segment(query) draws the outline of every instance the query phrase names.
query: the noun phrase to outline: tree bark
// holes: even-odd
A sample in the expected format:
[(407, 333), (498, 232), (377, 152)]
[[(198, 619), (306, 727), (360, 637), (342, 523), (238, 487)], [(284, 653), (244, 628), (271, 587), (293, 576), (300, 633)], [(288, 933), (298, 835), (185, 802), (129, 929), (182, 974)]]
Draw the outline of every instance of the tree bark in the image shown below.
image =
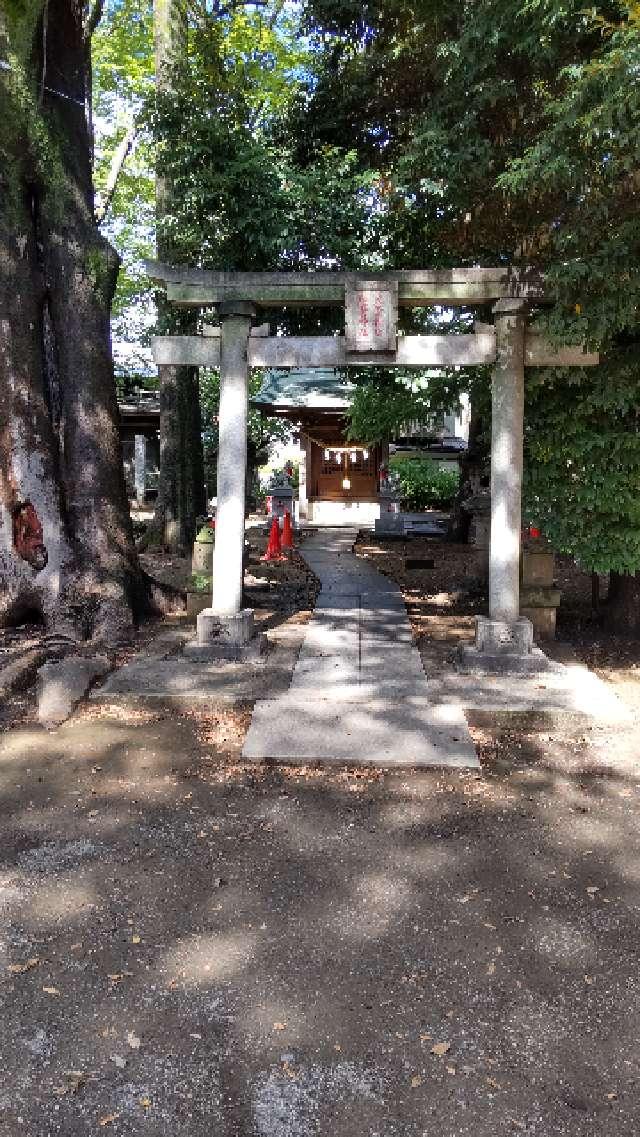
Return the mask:
[(609, 580), (609, 587), (606, 605), (603, 610), (606, 629), (621, 635), (631, 638), (640, 638), (640, 574), (623, 574), (611, 572)]
[(0, 84), (6, 84), (7, 112), (0, 127), (5, 174), (0, 183), (0, 280), (0, 398), (5, 414), (0, 441), (0, 568), (3, 584), (0, 621), (18, 620), (26, 610), (39, 612), (46, 624), (84, 637), (117, 638), (151, 602), (150, 587), (137, 561), (125, 489), (108, 318), (118, 270), (118, 257), (100, 234), (94, 221), (90, 128), (86, 115), (86, 44), (81, 5), (75, 0), (49, 0), (46, 10), (47, 34), (33, 14), (12, 16), (2, 29), (10, 42), (27, 44), (23, 72), (2, 73)]
[[(151, 536), (169, 550), (178, 551), (186, 549), (194, 538), (196, 517), (205, 512), (204, 464), (197, 367), (163, 367), (158, 370), (160, 403), (160, 463), (158, 496)], [(154, 0), (154, 32), (157, 91), (162, 94), (171, 93), (177, 68), (187, 54), (187, 24), (184, 0)], [(156, 174), (157, 257), (170, 263), (176, 259), (173, 244), (162, 234), (162, 220), (171, 210), (171, 184), (163, 169), (162, 150), (160, 146)], [(157, 298), (159, 331), (166, 333), (195, 334), (198, 317), (193, 313), (174, 314), (161, 293)]]

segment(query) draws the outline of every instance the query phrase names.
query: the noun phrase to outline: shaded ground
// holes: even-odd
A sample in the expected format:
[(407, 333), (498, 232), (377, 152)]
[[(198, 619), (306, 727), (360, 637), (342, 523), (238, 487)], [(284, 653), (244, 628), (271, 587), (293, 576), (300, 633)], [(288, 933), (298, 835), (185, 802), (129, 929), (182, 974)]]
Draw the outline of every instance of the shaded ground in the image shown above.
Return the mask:
[(604, 774), (588, 737), (541, 731), (538, 723), (475, 725), (484, 773), (398, 773), (251, 768), (236, 760), (249, 713), (125, 713), (118, 706), (87, 710), (54, 734), (19, 729), (6, 734), (1, 746), (0, 973), (5, 1064), (0, 1091), (0, 1135), (90, 1134), (288, 1137), (319, 1134), (493, 1137), (497, 1134), (635, 1135), (640, 1127), (638, 922), (640, 845), (637, 817), (640, 770)]

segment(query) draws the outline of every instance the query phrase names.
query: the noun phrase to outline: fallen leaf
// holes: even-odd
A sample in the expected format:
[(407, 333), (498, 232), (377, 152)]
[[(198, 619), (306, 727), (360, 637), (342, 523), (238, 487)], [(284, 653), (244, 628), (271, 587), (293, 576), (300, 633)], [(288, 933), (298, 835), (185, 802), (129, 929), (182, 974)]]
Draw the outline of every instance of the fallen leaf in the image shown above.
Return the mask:
[(599, 890), (600, 892), (600, 887), (598, 886), (587, 886), (586, 891), (590, 896), (594, 896)]
[(19, 974), (27, 972), (38, 966), (40, 962), (40, 957), (33, 957), (21, 963), (12, 964), (8, 966), (8, 971), (14, 974)]
[(141, 1105), (146, 1109), (150, 1108), (151, 1104), (151, 1101), (148, 1097), (144, 1096), (139, 1099)]
[(101, 1127), (105, 1127), (110, 1124), (114, 1122), (120, 1115), (118, 1112), (107, 1115), (104, 1116), (98, 1120), (98, 1125)]
[(286, 1023), (284, 1022), (274, 1022), (273, 1025), (273, 1029), (279, 1031), (283, 1031), (286, 1027)]
[(123, 1069), (126, 1067), (127, 1063), (126, 1059), (118, 1055), (113, 1055), (112, 1060), (118, 1069)]
[(126, 1036), (127, 1042), (130, 1048), (135, 1049), (139, 1049), (141, 1044), (140, 1038), (136, 1036), (133, 1032), (129, 1031)]
[(487, 1077), (485, 1080), (487, 1085), (493, 1088), (499, 1089), (500, 1087), (499, 1083), (495, 1079), (491, 1077)]
[(421, 1085), (424, 1079), (420, 1076), (416, 1075), (411, 1078), (411, 1087), (415, 1088)]
[(492, 975), (496, 972), (496, 967), (494, 962), (490, 962), (487, 968), (486, 974), (488, 975)]
[(140, 944), (142, 938), (138, 935), (133, 935), (130, 941), (134, 944)]
[(455, 1075), (456, 1071), (456, 1068), (451, 1066), (447, 1066), (446, 1069), (447, 1073), (451, 1075)]
[(43, 992), (53, 996), (59, 996), (60, 992), (56, 987), (48, 986), (43, 986)]
[(441, 1042), (434, 1045), (431, 1049), (431, 1053), (436, 1056), (441, 1057), (448, 1053), (452, 1045), (448, 1042)]
[(611, 1101), (616, 1100), (618, 1096), (616, 1092), (611, 1092), (606, 1095), (607, 1099), (607, 1100)]
[(82, 1071), (73, 1070), (64, 1072), (67, 1083), (65, 1086), (55, 1087), (53, 1091), (59, 1097), (65, 1096), (67, 1093), (74, 1094), (86, 1083), (88, 1076)]

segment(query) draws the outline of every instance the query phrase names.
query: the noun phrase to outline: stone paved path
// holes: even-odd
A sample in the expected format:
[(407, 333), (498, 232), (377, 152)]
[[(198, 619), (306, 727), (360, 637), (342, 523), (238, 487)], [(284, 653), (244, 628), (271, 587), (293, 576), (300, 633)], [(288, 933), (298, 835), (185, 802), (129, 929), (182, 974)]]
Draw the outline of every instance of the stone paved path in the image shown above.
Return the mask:
[(277, 698), (258, 701), (242, 754), (249, 759), (314, 760), (397, 765), (479, 766), (461, 707), (454, 703), (431, 704), (426, 679), (398, 587), (352, 553), (355, 531), (324, 530), (307, 539), (300, 551), (323, 585), (313, 617), (309, 624), (288, 691)]

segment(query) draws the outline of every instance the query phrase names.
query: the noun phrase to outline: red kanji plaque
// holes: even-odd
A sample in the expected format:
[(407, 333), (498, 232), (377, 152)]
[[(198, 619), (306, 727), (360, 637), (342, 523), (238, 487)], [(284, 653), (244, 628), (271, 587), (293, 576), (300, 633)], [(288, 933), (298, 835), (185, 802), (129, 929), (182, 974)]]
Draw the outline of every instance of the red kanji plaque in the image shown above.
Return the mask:
[(345, 326), (345, 344), (347, 352), (367, 353), (380, 352), (391, 353), (396, 351), (398, 293), (397, 282), (384, 280), (354, 280), (347, 285), (345, 296), (346, 315)]

